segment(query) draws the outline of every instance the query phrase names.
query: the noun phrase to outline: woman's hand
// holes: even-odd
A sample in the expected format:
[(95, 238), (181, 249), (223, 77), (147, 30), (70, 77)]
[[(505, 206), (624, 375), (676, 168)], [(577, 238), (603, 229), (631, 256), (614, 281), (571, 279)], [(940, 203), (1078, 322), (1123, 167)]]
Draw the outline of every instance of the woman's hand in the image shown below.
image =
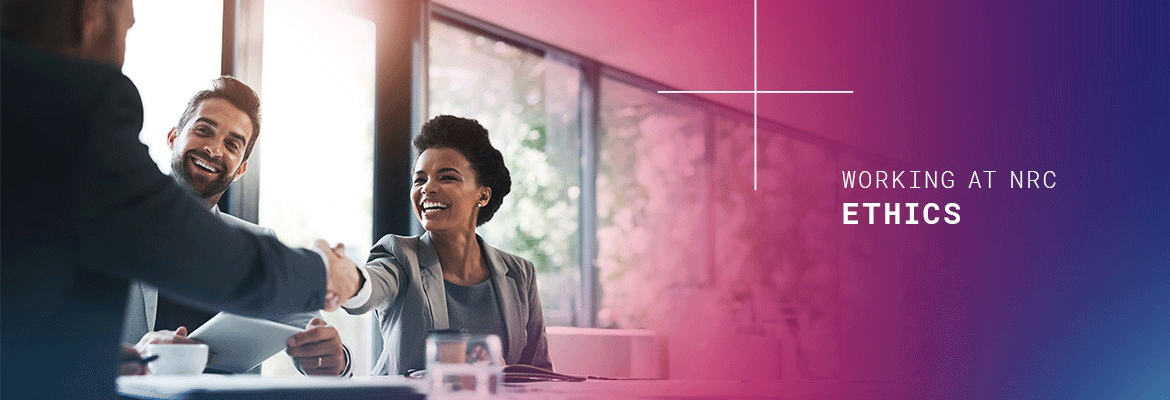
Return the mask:
[(327, 311), (335, 311), (346, 301), (357, 294), (362, 284), (362, 276), (356, 263), (345, 256), (344, 244), (339, 244), (331, 249), (326, 241), (319, 239), (314, 242), (314, 246), (324, 255), (328, 264), (328, 270), (327, 293), (323, 309)]

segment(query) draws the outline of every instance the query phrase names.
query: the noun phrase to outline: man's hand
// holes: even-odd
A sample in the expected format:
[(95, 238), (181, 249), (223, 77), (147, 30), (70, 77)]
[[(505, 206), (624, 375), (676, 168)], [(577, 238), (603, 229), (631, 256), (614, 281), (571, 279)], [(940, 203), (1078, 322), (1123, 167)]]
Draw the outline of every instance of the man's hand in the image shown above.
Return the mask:
[(122, 345), (121, 358), (119, 369), (119, 375), (146, 375), (149, 371), (146, 365), (144, 365), (140, 362), (141, 358), (139, 352), (133, 347), (124, 344)]
[(200, 342), (187, 337), (187, 328), (181, 326), (174, 331), (161, 330), (148, 333), (135, 345), (135, 349), (139, 352), (145, 352), (145, 346), (149, 344), (199, 344)]
[[(181, 326), (174, 331), (161, 330), (148, 333), (133, 347), (140, 353), (145, 353), (146, 345), (153, 344), (201, 344), (201, 342), (187, 337), (188, 331), (186, 327)], [(216, 353), (210, 353), (208, 360), (209, 365), (215, 362), (217, 358)]]
[(326, 299), (323, 309), (327, 311), (333, 311), (338, 309), (342, 303), (356, 295), (360, 287), (361, 275), (355, 262), (347, 258), (344, 254), (344, 244), (339, 244), (334, 248), (330, 248), (327, 242), (319, 239), (313, 243), (325, 256), (329, 263), (329, 268)]
[(328, 325), (320, 318), (312, 318), (305, 330), (292, 336), (288, 341), (286, 352), (303, 371), (308, 375), (337, 376), (344, 372), (347, 362), (343, 346), (336, 328)]

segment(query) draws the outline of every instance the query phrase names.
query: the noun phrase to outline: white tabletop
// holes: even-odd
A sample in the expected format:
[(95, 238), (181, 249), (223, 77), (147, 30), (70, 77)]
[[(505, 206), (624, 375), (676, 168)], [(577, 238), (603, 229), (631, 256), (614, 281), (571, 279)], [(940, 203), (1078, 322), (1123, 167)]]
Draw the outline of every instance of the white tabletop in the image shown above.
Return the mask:
[(253, 375), (230, 375), (203, 374), (190, 376), (125, 376), (117, 378), (117, 389), (120, 394), (141, 398), (180, 399), (215, 398), (216, 393), (254, 393), (281, 394), (277, 397), (292, 399), (302, 394), (307, 395), (317, 393), (352, 393), (356, 394), (377, 392), (402, 394), (402, 398), (421, 397), (410, 395), (419, 393), (423, 386), (419, 380), (396, 376), (346, 378), (334, 377), (264, 377)]
[[(765, 382), (677, 380), (653, 380), (601, 381), (592, 380), (583, 382), (557, 382), (514, 384), (505, 384), (503, 398), (521, 400), (637, 399), (685, 399), (690, 400), (723, 399), (877, 399), (904, 399), (907, 395), (908, 385), (896, 383), (839, 381)], [(417, 398), (424, 390), (424, 380), (394, 376), (342, 378), (330, 377), (270, 377), (204, 374), (196, 376), (131, 376), (118, 378), (118, 391), (123, 394), (142, 398), (187, 399), (217, 398), (213, 394), (249, 392), (260, 394), (278, 394), (272, 398), (292, 399), (302, 395), (308, 398), (325, 391), (337, 398), (366, 398), (371, 393), (384, 393), (376, 398), (397, 398), (389, 393), (397, 393), (399, 398)]]

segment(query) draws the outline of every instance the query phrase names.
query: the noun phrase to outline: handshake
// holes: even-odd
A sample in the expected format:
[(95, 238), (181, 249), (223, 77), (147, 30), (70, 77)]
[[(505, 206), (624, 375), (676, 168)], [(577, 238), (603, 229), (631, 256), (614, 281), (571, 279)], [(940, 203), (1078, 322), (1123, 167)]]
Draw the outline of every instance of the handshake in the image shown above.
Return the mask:
[(333, 311), (338, 309), (342, 303), (356, 295), (364, 283), (363, 275), (359, 272), (357, 264), (345, 256), (345, 250), (344, 245), (340, 243), (331, 248), (326, 241), (319, 239), (314, 242), (314, 247), (323, 254), (327, 262), (328, 273), (327, 292), (323, 308), (327, 311)]

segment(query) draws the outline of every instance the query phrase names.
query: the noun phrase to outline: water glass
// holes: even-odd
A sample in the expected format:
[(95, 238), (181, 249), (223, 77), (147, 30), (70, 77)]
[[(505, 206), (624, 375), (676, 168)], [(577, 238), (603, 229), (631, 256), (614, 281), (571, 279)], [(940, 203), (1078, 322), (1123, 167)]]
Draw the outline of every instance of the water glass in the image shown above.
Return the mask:
[(443, 332), (429, 333), (426, 343), (427, 365), (427, 375), (430, 382), (429, 399), (486, 399), (495, 398), (501, 391), (504, 364), (500, 338), (495, 335)]

